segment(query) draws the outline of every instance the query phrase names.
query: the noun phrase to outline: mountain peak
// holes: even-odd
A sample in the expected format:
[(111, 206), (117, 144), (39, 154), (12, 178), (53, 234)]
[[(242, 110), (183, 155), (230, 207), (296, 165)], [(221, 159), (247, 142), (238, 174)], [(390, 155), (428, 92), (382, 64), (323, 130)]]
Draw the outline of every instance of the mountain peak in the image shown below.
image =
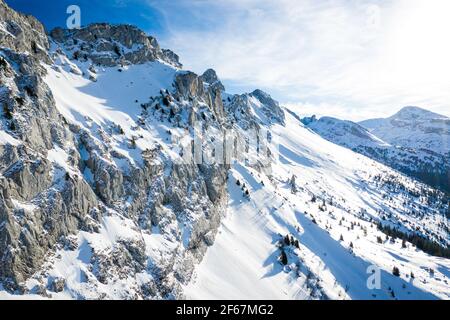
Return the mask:
[(279, 108), (279, 103), (270, 96), (269, 94), (265, 92), (260, 89), (256, 89), (248, 95), (256, 98), (257, 99), (262, 103), (274, 109)]
[(255, 90), (249, 94), (249, 96), (257, 99), (261, 104), (262, 107), (263, 105), (263, 110), (266, 115), (270, 118), (276, 119), (279, 123), (284, 123), (285, 119), (285, 115), (283, 111), (278, 102), (278, 101), (274, 100), (269, 94), (259, 89)]
[(438, 114), (422, 108), (415, 106), (406, 106), (401, 109), (401, 110), (391, 117), (391, 118), (407, 120), (422, 119), (427, 119), (444, 118), (444, 116)]
[(208, 68), (201, 76), (201, 78), (203, 82), (210, 85), (211, 86), (217, 87), (220, 91), (225, 91), (225, 88), (218, 77), (216, 72), (214, 69)]
[(50, 36), (56, 44), (61, 45), (67, 52), (72, 54), (75, 59), (85, 60), (90, 59), (96, 64), (107, 66), (113, 66), (121, 64), (141, 64), (150, 61), (161, 60), (177, 68), (182, 68), (178, 55), (167, 49), (161, 49), (156, 39), (135, 26), (124, 24), (117, 25), (106, 23), (94, 23), (80, 29), (69, 30), (60, 28), (55, 28), (50, 32)]

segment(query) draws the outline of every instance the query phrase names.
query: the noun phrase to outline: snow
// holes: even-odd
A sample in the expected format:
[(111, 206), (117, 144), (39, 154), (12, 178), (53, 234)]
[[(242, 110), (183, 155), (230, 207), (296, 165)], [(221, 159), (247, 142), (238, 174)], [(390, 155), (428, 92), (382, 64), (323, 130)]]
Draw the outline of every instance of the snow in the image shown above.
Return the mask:
[(0, 22), (0, 32), (1, 32), (13, 38), (16, 38), (16, 36), (15, 36), (7, 30), (7, 29), (4, 22)]
[[(273, 135), (279, 138), (279, 161), (272, 165), (272, 179), (242, 164), (234, 164), (229, 182), (229, 207), (213, 246), (209, 248), (203, 261), (197, 266), (193, 280), (185, 288), (186, 297), (197, 299), (310, 299), (312, 295), (307, 274), (311, 272), (319, 280), (323, 294), (332, 299), (391, 299), (393, 291), (398, 299), (422, 299), (449, 298), (450, 264), (448, 260), (432, 257), (410, 246), (403, 250), (399, 243), (377, 243), (377, 236), (385, 236), (357, 214), (364, 210), (370, 216), (378, 218), (380, 209), (394, 211), (399, 219), (408, 219), (411, 223), (422, 224), (440, 234), (436, 226), (438, 219), (427, 217), (422, 220), (405, 216), (399, 201), (394, 205), (386, 205), (379, 190), (363, 181), (370, 176), (383, 172), (395, 172), (363, 156), (328, 142), (306, 128), (293, 115), (287, 115), (287, 126), (273, 125)], [(171, 137), (167, 133), (168, 128), (161, 122), (138, 132), (145, 138), (137, 140), (137, 150), (126, 147), (126, 139), (133, 135), (141, 102), (146, 102), (149, 96), (158, 95), (161, 88), (169, 88), (176, 71), (158, 62), (124, 68), (120, 73), (115, 67), (99, 71), (96, 83), (69, 72), (70, 64), (66, 62), (66, 68), (55, 69), (49, 68), (48, 82), (54, 93), (58, 109), (69, 121), (77, 124), (94, 134), (100, 129), (111, 133), (111, 127), (119, 125), (124, 130), (125, 138), (112, 133), (111, 145), (122, 158), (113, 157), (115, 164), (124, 170), (139, 159), (141, 150), (151, 147), (154, 142), (161, 143), (164, 147)], [(90, 274), (85, 269), (92, 250), (108, 250), (121, 238), (143, 238), (150, 265), (162, 260), (177, 248), (177, 244), (154, 228), (151, 234), (137, 232), (138, 228), (130, 219), (106, 217), (99, 235), (81, 232), (77, 237), (80, 244), (78, 252), (64, 252), (60, 261), (51, 268), (54, 276), (70, 277), (62, 271), (69, 270), (72, 277), (67, 287), (86, 296), (89, 291), (80, 280), (81, 274)], [(283, 268), (278, 261), (280, 252), (275, 243), (288, 232), (299, 240), (301, 248), (294, 253), (298, 260)], [(312, 194), (325, 197), (330, 196), (346, 204), (333, 207), (332, 212), (323, 213), (310, 200)], [(367, 290), (368, 268), (373, 265), (380, 267), (382, 286), (381, 290)], [(369, 231), (365, 237), (361, 231), (351, 232), (337, 222), (342, 218), (357, 221)], [(142, 273), (137, 278), (101, 288), (111, 296), (115, 295), (114, 288), (145, 280), (150, 274)], [(263, 124), (268, 122), (260, 101), (251, 97), (251, 111)], [(62, 150), (55, 148), (49, 158), (64, 168), (67, 157)], [(285, 183), (292, 175), (296, 175), (301, 191), (294, 196)], [(191, 230), (178, 221), (184, 247)], [(247, 185), (251, 195), (248, 200), (236, 183), (236, 179)], [(390, 146), (366, 131), (367, 138), (376, 145)], [(87, 181), (92, 182), (92, 174), (87, 167), (83, 173)], [(401, 277), (392, 276), (393, 265), (401, 269)], [(80, 155), (86, 160), (89, 154), (83, 148)], [(426, 270), (435, 269), (435, 277), (430, 277)], [(408, 278), (410, 271), (416, 275), (415, 279)], [(342, 233), (344, 242), (338, 241)], [(355, 245), (350, 251), (349, 242)], [(68, 297), (67, 292), (60, 295)]]
[(26, 203), (13, 199), (12, 200), (12, 201), (16, 209), (20, 209), (24, 210), (28, 212), (33, 212), (38, 207), (30, 203)]
[(391, 147), (388, 143), (375, 136), (363, 127), (350, 121), (341, 120), (330, 117), (321, 117), (319, 120), (311, 122), (307, 126), (315, 132), (320, 134), (323, 137), (330, 141), (334, 142), (338, 141), (340, 145), (344, 145), (350, 148), (354, 148), (360, 146), (365, 146), (375, 148), (386, 148)]
[(171, 86), (176, 70), (158, 62), (145, 63), (147, 64), (129, 66), (119, 73), (118, 68), (107, 68), (103, 71), (98, 71), (98, 77), (96, 83), (90, 80), (65, 70), (58, 72), (47, 66), (49, 72), (46, 81), (50, 86), (55, 97), (58, 109), (67, 119), (82, 126), (87, 127), (86, 116), (98, 125), (113, 122), (122, 126), (126, 134), (140, 112), (140, 104), (148, 101), (149, 97), (158, 95), (160, 90)]
[[(234, 163), (229, 173), (228, 188), (229, 197), (227, 209), (214, 243), (207, 251), (203, 261), (195, 268), (194, 279), (184, 287), (187, 299), (313, 299), (317, 298), (344, 299), (393, 299), (413, 299), (450, 299), (450, 260), (431, 256), (409, 244), (403, 249), (400, 241), (378, 243), (377, 237), (385, 237), (370, 220), (379, 221), (383, 212), (392, 216), (388, 222), (408, 230), (419, 226), (434, 239), (441, 237), (449, 244), (448, 234), (439, 225), (449, 222), (433, 208), (421, 218), (409, 215), (410, 204), (404, 206), (405, 198), (401, 193), (388, 193), (371, 180), (375, 175), (393, 175), (413, 189), (423, 187), (394, 171), (361, 155), (327, 141), (304, 126), (291, 114), (286, 114), (286, 126), (271, 122), (269, 110), (257, 97), (249, 96), (250, 111), (263, 127), (268, 127), (279, 144), (277, 161), (273, 162), (270, 173), (264, 174), (243, 163)], [(159, 94), (161, 89), (170, 89), (177, 70), (159, 61), (119, 68), (105, 68), (92, 73), (87, 63), (74, 63), (62, 55), (58, 55), (54, 66), (47, 66), (46, 81), (52, 91), (58, 109), (65, 118), (113, 151), (111, 158), (106, 159), (125, 172), (133, 165), (142, 164), (142, 151), (161, 144), (166, 156), (175, 158), (179, 150), (168, 142), (182, 134), (163, 121), (148, 119), (145, 126), (136, 125), (142, 110), (140, 104)], [(97, 233), (82, 231), (71, 237), (77, 247), (70, 249), (60, 246), (47, 258), (43, 268), (45, 275), (37, 273), (25, 283), (31, 294), (19, 297), (7, 294), (0, 287), (0, 298), (35, 298), (33, 290), (42, 278), (49, 282), (56, 278), (66, 278), (65, 291), (58, 293), (52, 292), (52, 299), (97, 298), (99, 292), (116, 299), (132, 297), (133, 290), (152, 278), (152, 267), (163, 264), (177, 251), (187, 247), (193, 221), (199, 218), (198, 213), (187, 211), (162, 230), (155, 225), (148, 233), (132, 218), (108, 208), (109, 212), (101, 217), (101, 224)], [(139, 274), (101, 283), (90, 266), (95, 253), (112, 251), (121, 240), (143, 241), (148, 267)], [(48, 153), (47, 158), (56, 165), (59, 179), (66, 172), (79, 175), (92, 184), (95, 180), (88, 166), (80, 172), (69, 164), (69, 150), (55, 145)], [(279, 242), (287, 233), (299, 241), (299, 248), (288, 248), (288, 265), (281, 266)], [(366, 286), (372, 265), (380, 267), (381, 289), (371, 290)], [(391, 146), (358, 125), (356, 132), (376, 146)], [(32, 203), (13, 200), (14, 208), (32, 212), (37, 208)], [(338, 132), (350, 142), (361, 142), (345, 136), (356, 127), (345, 122)], [(92, 146), (81, 145), (79, 150), (82, 160), (89, 161)], [(0, 143), (20, 143), (4, 131), (0, 131)], [(297, 192), (293, 193), (288, 181), (296, 176)], [(392, 274), (393, 266), (400, 268), (400, 278)], [(169, 204), (161, 216), (173, 215)], [(335, 125), (337, 119), (325, 118), (328, 124)], [(130, 148), (130, 140), (136, 138), (136, 148)], [(420, 208), (420, 199), (412, 202)], [(244, 189), (248, 189), (250, 196), (245, 196)], [(323, 200), (327, 209), (320, 209)], [(388, 201), (384, 197), (387, 193), (392, 199)], [(123, 206), (129, 205), (132, 199), (128, 199)], [(317, 197), (316, 203), (311, 200), (313, 195)], [(88, 80), (95, 74), (96, 81)], [(409, 276), (413, 271), (415, 279)]]
[[(45, 66), (48, 72), (46, 81), (52, 91), (59, 112), (69, 121), (89, 131), (102, 141), (99, 132), (103, 131), (110, 136), (112, 148), (125, 159), (114, 159), (118, 167), (128, 167), (128, 162), (134, 165), (142, 164), (141, 151), (152, 148), (155, 141), (155, 135), (149, 130), (143, 130), (136, 123), (141, 112), (141, 103), (147, 103), (150, 97), (158, 95), (161, 90), (171, 87), (175, 75), (178, 71), (174, 68), (158, 61), (137, 65), (133, 65), (121, 68), (105, 68), (101, 70), (97, 70), (96, 81), (92, 81), (82, 75), (71, 72), (73, 68), (83, 70), (84, 74), (89, 74), (89, 65), (85, 63), (75, 64), (60, 54), (55, 66)], [(130, 150), (129, 146), (132, 139), (136, 139), (136, 148)], [(118, 128), (123, 129), (123, 136), (117, 132)]]
[[(364, 157), (324, 140), (300, 125), (296, 119), (289, 115), (286, 128), (277, 125), (274, 130), (280, 137), (280, 161), (273, 165), (273, 182), (251, 168), (238, 164), (234, 164), (228, 186), (230, 196), (227, 217), (223, 220), (214, 244), (196, 270), (196, 278), (184, 289), (188, 298), (199, 299), (308, 299), (311, 295), (305, 284), (305, 274), (298, 277), (286, 272), (278, 261), (280, 252), (274, 244), (280, 237), (289, 233), (299, 240), (300, 248), (297, 253), (302, 260), (301, 264), (313, 272), (320, 280), (322, 291), (331, 299), (392, 299), (392, 290), (396, 299), (449, 299), (450, 263), (448, 259), (433, 257), (418, 250), (411, 245), (402, 249), (400, 242), (378, 244), (376, 236), (385, 236), (370, 223), (362, 219), (356, 214), (364, 208), (370, 215), (377, 216), (377, 211), (382, 205), (372, 196), (375, 191), (361, 181), (362, 172), (367, 171), (371, 174), (386, 168)], [(319, 196), (325, 191), (332, 192), (335, 201), (345, 201), (346, 211), (334, 205), (331, 213), (322, 212), (310, 201), (312, 192)], [(381, 277), (381, 289), (369, 290), (367, 284), (371, 265), (379, 266)], [(366, 227), (368, 233), (365, 237), (361, 230), (351, 231), (337, 223), (342, 217)], [(302, 191), (293, 195), (285, 183), (294, 173)], [(244, 197), (241, 188), (236, 185), (237, 179), (250, 189), (250, 200)], [(393, 265), (401, 270), (401, 277), (392, 276)], [(429, 277), (428, 268), (435, 269), (435, 277)], [(409, 277), (410, 272), (414, 272), (415, 280)], [(355, 245), (350, 251), (349, 242)], [(342, 233), (344, 241), (338, 241)]]
[(450, 153), (450, 119), (444, 116), (416, 107), (405, 107), (391, 117), (383, 119), (372, 119), (360, 122), (361, 125), (369, 129), (369, 131), (384, 140), (392, 144), (410, 148), (421, 149), (427, 149), (442, 155)]
[(16, 146), (20, 144), (20, 142), (9, 134), (2, 130), (0, 130), (0, 145), (4, 145), (8, 144)]
[(74, 172), (72, 168), (71, 169), (67, 162), (69, 156), (68, 155), (63, 149), (59, 147), (56, 147), (48, 151), (47, 159), (55, 163), (60, 167), (64, 169), (67, 172)]
[[(80, 232), (76, 237), (77, 247), (75, 250), (70, 250), (62, 249), (57, 251), (52, 259), (46, 262), (46, 266), (50, 267), (47, 276), (48, 281), (57, 278), (64, 278), (66, 281), (66, 290), (59, 293), (52, 292), (52, 299), (72, 299), (77, 297), (92, 298), (96, 297), (91, 295), (94, 291), (107, 293), (112, 297), (119, 299), (123, 298), (120, 294), (122, 286), (133, 287), (134, 281), (145, 280), (149, 275), (140, 275), (140, 280), (126, 279), (123, 281), (116, 281), (111, 284), (105, 285), (98, 282), (90, 269), (88, 267), (94, 252), (99, 252), (112, 248), (118, 240), (137, 238), (140, 234), (131, 220), (115, 215), (103, 217), (102, 227), (99, 233)], [(36, 279), (32, 278), (27, 282), (27, 286), (31, 292), (38, 282)], [(16, 299), (16, 295), (9, 297)], [(98, 286), (98, 288), (94, 290), (94, 286)]]

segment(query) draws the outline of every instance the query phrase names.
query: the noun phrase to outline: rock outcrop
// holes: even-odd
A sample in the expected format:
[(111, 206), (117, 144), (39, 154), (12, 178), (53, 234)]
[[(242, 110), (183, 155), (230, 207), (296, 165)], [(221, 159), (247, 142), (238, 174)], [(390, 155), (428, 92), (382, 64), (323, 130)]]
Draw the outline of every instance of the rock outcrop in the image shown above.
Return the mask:
[[(41, 281), (47, 276), (48, 261), (57, 250), (78, 250), (80, 232), (97, 233), (101, 231), (104, 216), (119, 215), (134, 223), (134, 227), (151, 234), (155, 228), (176, 245), (164, 255), (164, 261), (150, 261), (142, 236), (137, 236), (133, 240), (117, 239), (110, 248), (100, 251), (93, 248), (88, 278), (95, 282), (110, 284), (125, 277), (135, 278), (137, 273), (147, 273), (154, 276), (154, 280), (146, 283), (137, 289), (132, 298), (177, 298), (183, 295), (179, 285), (190, 280), (194, 264), (202, 260), (207, 247), (214, 239), (226, 201), (227, 165), (199, 165), (193, 161), (177, 164), (161, 149), (142, 151), (143, 165), (128, 163), (119, 168), (112, 162), (111, 147), (106, 136), (103, 141), (97, 139), (92, 132), (70, 122), (58, 111), (52, 92), (45, 82), (46, 70), (40, 63), (51, 65), (55, 52), (49, 53), (49, 43), (54, 40), (60, 55), (67, 54), (75, 70), (77, 62), (89, 61), (93, 75), (97, 64), (104, 67), (152, 62), (158, 60), (177, 68), (182, 68), (177, 55), (169, 50), (160, 48), (156, 40), (134, 27), (125, 25), (94, 24), (79, 30), (53, 30), (49, 41), (42, 25), (34, 18), (16, 13), (0, 1), (1, 26), (0, 31), (0, 103), (2, 107), (0, 130), (6, 141), (0, 144), (0, 282), (4, 288), (17, 293), (29, 291), (49, 297), (47, 290), (58, 293), (65, 290), (67, 284), (64, 278), (48, 279), (47, 284)], [(219, 89), (205, 86), (200, 77), (188, 72), (181, 72), (174, 82), (175, 91), (169, 97), (165, 95), (153, 100), (173, 110), (165, 115), (174, 116), (187, 108), (183, 101), (190, 103), (192, 113), (200, 121), (206, 122), (202, 117), (207, 108), (214, 120), (210, 124), (219, 128), (224, 113)], [(27, 288), (27, 281), (30, 277), (41, 283), (35, 288)], [(64, 163), (49, 160), (50, 154), (65, 158)], [(89, 297), (108, 297), (92, 289)], [(83, 173), (86, 169), (92, 173), (92, 179), (88, 181)], [(189, 230), (189, 236), (184, 235), (178, 224)], [(164, 100), (178, 98), (180, 103)], [(200, 103), (204, 111), (196, 108)], [(72, 73), (82, 76), (81, 71)]]
[[(212, 245), (227, 204), (227, 185), (229, 161), (210, 144), (225, 145), (226, 130), (233, 129), (245, 141), (245, 129), (238, 126), (241, 120), (256, 124), (260, 121), (252, 112), (236, 118), (232, 107), (224, 108), (225, 88), (212, 68), (200, 76), (192, 72), (182, 71), (178, 56), (170, 50), (160, 48), (156, 39), (130, 25), (93, 24), (78, 30), (55, 29), (47, 37), (43, 26), (34, 18), (16, 13), (0, 0), (0, 104), (1, 108), (0, 128), (0, 284), (10, 292), (19, 293), (29, 292), (47, 297), (66, 291), (78, 298), (183, 298), (182, 286), (190, 281), (195, 265), (201, 261), (208, 247)], [(129, 114), (127, 133), (118, 125), (107, 121), (93, 124), (88, 114), (83, 116), (86, 126), (67, 118), (59, 107), (47, 80), (48, 74), (56, 74), (57, 79), (64, 73), (83, 81), (88, 78), (94, 83), (102, 70), (108, 69), (125, 73), (128, 65), (151, 64), (173, 70), (173, 82), (158, 95), (141, 102), (141, 114)], [(268, 121), (283, 121), (282, 109), (266, 94), (256, 91), (235, 100), (251, 108), (260, 107)], [(59, 274), (52, 275), (52, 269), (61, 255), (68, 255), (77, 250), (83, 267), (75, 272), (80, 279), (79, 288)], [(150, 148), (142, 149), (136, 141), (140, 139), (139, 132), (156, 133), (155, 126), (162, 123), (173, 141), (162, 137)], [(202, 136), (201, 142), (191, 141), (180, 148), (173, 132), (182, 132), (192, 139), (196, 133)], [(134, 155), (131, 159), (116, 150), (115, 145), (127, 142), (125, 153)], [(200, 155), (188, 156), (194, 149), (201, 150)], [(120, 283), (131, 284), (129, 290), (124, 290)], [(155, 247), (150, 239), (162, 242)], [(117, 288), (105, 292), (100, 287)], [(127, 229), (123, 234), (117, 232), (121, 228)], [(100, 245), (92, 239), (101, 238)]]
[(59, 28), (52, 30), (50, 34), (51, 38), (59, 45), (63, 47), (72, 55), (70, 58), (83, 61), (89, 60), (98, 65), (107, 66), (113, 66), (131, 64), (140, 64), (158, 59), (178, 68), (182, 67), (178, 55), (167, 49), (161, 49), (157, 41), (154, 37), (149, 36), (139, 29), (130, 25), (112, 25), (104, 23), (92, 24), (83, 29), (66, 30)]
[(20, 53), (28, 53), (36, 57), (45, 61), (48, 61), (47, 51), (49, 47), (49, 43), (43, 26), (37, 19), (32, 16), (20, 14), (9, 8), (3, 0), (0, 0), (0, 42), (3, 47), (9, 48), (15, 52)]

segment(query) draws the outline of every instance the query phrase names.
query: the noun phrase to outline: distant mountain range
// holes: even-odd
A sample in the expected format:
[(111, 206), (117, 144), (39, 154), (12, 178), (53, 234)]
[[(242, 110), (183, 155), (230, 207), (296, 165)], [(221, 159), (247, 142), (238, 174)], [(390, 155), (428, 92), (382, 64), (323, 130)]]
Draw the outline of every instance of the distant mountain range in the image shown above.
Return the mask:
[(450, 192), (450, 118), (416, 107), (405, 107), (391, 117), (367, 120), (358, 123), (329, 117), (323, 117), (319, 119), (308, 117), (301, 120), (306, 126), (331, 142), (344, 146), (398, 170), (432, 186)]

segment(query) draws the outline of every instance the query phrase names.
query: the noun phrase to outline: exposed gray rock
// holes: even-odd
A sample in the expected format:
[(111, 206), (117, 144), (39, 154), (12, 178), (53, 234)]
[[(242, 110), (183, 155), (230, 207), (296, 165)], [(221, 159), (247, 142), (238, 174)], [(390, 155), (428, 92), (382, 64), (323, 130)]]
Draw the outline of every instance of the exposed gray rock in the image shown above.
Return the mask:
[(196, 102), (202, 102), (208, 105), (215, 116), (219, 120), (223, 120), (225, 114), (221, 94), (221, 88), (217, 86), (209, 86), (205, 88), (202, 78), (192, 72), (188, 71), (189, 72), (178, 73), (174, 81), (175, 91), (175, 95), (177, 98), (181, 98), (189, 100), (196, 100)]
[[(108, 124), (91, 130), (70, 122), (59, 113), (51, 91), (44, 81), (46, 72), (41, 63), (51, 64), (49, 56), (65, 55), (74, 62), (88, 61), (87, 77), (95, 81), (97, 72), (96, 65), (115, 66), (144, 63), (159, 60), (181, 69), (177, 54), (169, 50), (161, 49), (156, 40), (133, 26), (124, 25), (94, 24), (79, 30), (54, 29), (50, 37), (60, 48), (48, 54), (48, 41), (41, 25), (29, 31), (26, 18), (13, 12), (0, 1), (6, 21), (21, 26), (23, 37), (21, 41), (7, 36), (0, 37), (2, 59), (0, 61), (0, 105), (4, 108), (0, 120), (0, 129), (18, 141), (17, 145), (5, 144), (0, 146), (0, 275), (0, 281), (7, 290), (15, 291), (28, 279), (46, 279), (54, 292), (61, 292), (68, 284), (62, 279), (50, 279), (46, 271), (56, 258), (51, 255), (55, 252), (81, 250), (90, 244), (78, 242), (81, 231), (88, 233), (104, 232), (103, 220), (112, 215), (129, 220), (138, 231), (133, 238), (112, 239), (112, 244), (100, 249), (91, 247), (92, 255), (86, 260), (87, 269), (82, 271), (90, 291), (89, 298), (111, 298), (99, 289), (100, 283), (111, 287), (118, 281), (137, 278), (140, 273), (149, 273), (154, 280), (139, 284), (129, 292), (123, 291), (124, 298), (183, 298), (182, 286), (191, 279), (195, 265), (201, 261), (208, 247), (212, 245), (227, 203), (227, 180), (228, 164), (198, 164), (192, 159), (180, 164), (170, 158), (160, 145), (142, 152), (142, 163), (133, 163), (111, 147), (111, 135), (121, 130)], [(189, 72), (177, 71), (172, 88), (169, 88), (143, 105), (140, 123), (144, 129), (146, 119), (160, 119), (174, 128), (184, 128), (188, 133), (196, 123), (205, 132), (212, 127), (217, 133), (214, 138), (220, 140), (228, 124), (222, 98), (224, 87), (213, 70), (208, 70), (201, 76)], [(160, 258), (150, 257), (142, 234), (151, 233), (156, 229), (175, 245)], [(64, 166), (49, 160), (49, 151), (64, 150), (68, 158)], [(27, 42), (36, 38), (43, 50), (30, 51)], [(45, 287), (38, 286), (34, 291), (48, 297)], [(70, 66), (73, 74), (81, 74), (75, 63)], [(88, 180), (83, 174), (88, 168), (92, 177)], [(275, 103), (268, 105), (278, 116)], [(268, 101), (268, 97), (254, 94)], [(252, 116), (247, 120), (256, 123)]]
[(285, 120), (285, 115), (278, 102), (271, 98), (271, 96), (265, 92), (259, 89), (255, 89), (250, 95), (250, 96), (254, 97), (260, 101), (262, 105), (262, 110), (265, 114), (268, 119), (284, 124)]
[(156, 39), (147, 35), (139, 29), (130, 25), (112, 25), (104, 23), (96, 23), (80, 29), (68, 30), (57, 28), (51, 31), (50, 35), (52, 39), (66, 50), (71, 53), (73, 58), (83, 60), (89, 59), (96, 64), (106, 66), (113, 66), (131, 64), (140, 64), (158, 59), (176, 67), (181, 68), (182, 66), (177, 55), (168, 49), (161, 49)]
[[(81, 229), (94, 230), (96, 225), (89, 216), (91, 210), (98, 206), (97, 198), (88, 184), (77, 176), (64, 178), (64, 174), (58, 174), (62, 171), (47, 159), (47, 152), (64, 142), (69, 144), (74, 141), (74, 136), (64, 123), (63, 118), (56, 109), (52, 93), (43, 80), (45, 71), (40, 62), (50, 62), (47, 52), (48, 42), (43, 26), (33, 18), (16, 13), (0, 1), (0, 9), (1, 23), (6, 24), (9, 34), (0, 29), (0, 52), (3, 56), (0, 71), (0, 103), (5, 114), (1, 114), (1, 129), (18, 141), (17, 145), (8, 144), (0, 146), (0, 226), (0, 279), (6, 288), (15, 289), (41, 266), (47, 253), (59, 240), (63, 236), (77, 232)], [(18, 207), (12, 200), (33, 203), (33, 209)]]
[(23, 53), (27, 52), (40, 59), (45, 61), (49, 61), (47, 51), (49, 47), (49, 43), (43, 25), (35, 18), (33, 16), (21, 14), (16, 12), (7, 6), (4, 0), (0, 0), (0, 45), (3, 47), (9, 48), (18, 53)]
[(132, 275), (139, 273), (145, 270), (147, 262), (147, 257), (145, 253), (145, 245), (142, 239), (138, 241), (134, 240), (125, 240), (125, 239), (117, 242), (115, 246), (112, 249), (99, 252), (94, 252), (91, 261), (93, 271), (99, 281), (105, 285), (118, 279), (125, 279)]
[(219, 79), (214, 69), (207, 69), (201, 76), (202, 81), (207, 84), (211, 86), (216, 88), (221, 91), (225, 91), (225, 88)]
[(52, 291), (56, 292), (57, 293), (64, 291), (65, 286), (66, 282), (67, 281), (63, 278), (55, 278), (52, 283), (51, 285)]
[(33, 290), (33, 293), (40, 295), (43, 297), (47, 298), (51, 298), (53, 296), (47, 292), (47, 288), (42, 284), (39, 284), (41, 285), (37, 285)]

